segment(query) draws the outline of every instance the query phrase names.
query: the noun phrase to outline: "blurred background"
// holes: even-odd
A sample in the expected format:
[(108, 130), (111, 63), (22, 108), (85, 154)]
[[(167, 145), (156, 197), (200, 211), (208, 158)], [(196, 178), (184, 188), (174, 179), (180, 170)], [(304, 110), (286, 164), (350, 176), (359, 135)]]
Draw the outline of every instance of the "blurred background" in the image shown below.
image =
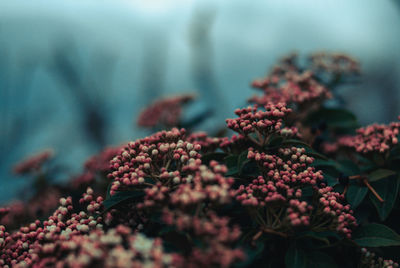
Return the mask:
[(141, 110), (158, 97), (184, 93), (195, 93), (198, 101), (187, 110), (187, 117), (205, 109), (212, 109), (215, 114), (200, 126), (201, 130), (212, 131), (225, 124), (225, 118), (232, 116), (235, 108), (245, 105), (246, 99), (255, 93), (248, 85), (256, 78), (263, 77), (274, 63), (285, 54), (296, 51), (303, 57), (315, 51), (345, 52), (360, 60), (363, 74), (359, 83), (340, 88), (349, 109), (358, 115), (360, 124), (394, 121), (400, 113), (400, 5), (398, 0), (324, 0), (269, 0), (257, 1), (237, 0), (144, 0), (108, 1), (72, 0), (44, 1), (0, 0), (0, 203), (27, 193), (29, 182), (12, 174), (13, 165), (26, 156), (47, 148), (53, 148), (58, 162), (68, 170), (63, 177), (54, 179), (61, 181), (81, 170), (84, 161), (107, 145), (116, 145), (150, 134), (136, 126), (136, 118)]

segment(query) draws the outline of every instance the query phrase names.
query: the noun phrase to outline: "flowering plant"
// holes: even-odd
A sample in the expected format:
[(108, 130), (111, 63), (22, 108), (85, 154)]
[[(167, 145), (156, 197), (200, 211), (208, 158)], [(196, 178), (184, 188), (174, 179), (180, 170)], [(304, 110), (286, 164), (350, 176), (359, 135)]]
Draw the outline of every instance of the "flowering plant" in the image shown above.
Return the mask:
[[(400, 243), (399, 228), (399, 151), (398, 141), (400, 122), (359, 128), (355, 116), (343, 108), (341, 102), (331, 102), (340, 98), (334, 88), (360, 74), (358, 62), (346, 55), (318, 53), (312, 55), (307, 65), (300, 67), (294, 55), (284, 58), (267, 77), (253, 83), (254, 87), (261, 89), (262, 95), (251, 98), (248, 107), (235, 110), (235, 117), (226, 120), (227, 128), (237, 133), (229, 137), (212, 137), (203, 132), (194, 132), (180, 127), (181, 104), (188, 99), (179, 97), (155, 103), (139, 117), (139, 124), (165, 124), (167, 129), (117, 147), (108, 148), (86, 162), (84, 172), (61, 189), (58, 207), (41, 220), (31, 217), (31, 223), (24, 222), (17, 228), (4, 218), (17, 209), (12, 206), (0, 210), (0, 265), (6, 267), (145, 267), (258, 267), (398, 267)], [(82, 198), (75, 198), (80, 191)]]

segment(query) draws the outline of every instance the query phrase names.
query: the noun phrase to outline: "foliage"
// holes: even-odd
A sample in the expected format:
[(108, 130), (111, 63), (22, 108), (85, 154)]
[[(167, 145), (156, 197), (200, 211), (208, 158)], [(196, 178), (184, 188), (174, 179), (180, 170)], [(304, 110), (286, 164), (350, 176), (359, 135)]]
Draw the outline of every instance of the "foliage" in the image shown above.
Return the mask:
[[(400, 247), (399, 223), (400, 147), (398, 140), (400, 123), (396, 122), (386, 125), (375, 125), (359, 128), (356, 117), (344, 107), (336, 88), (358, 76), (359, 68), (357, 61), (343, 54), (316, 53), (311, 56), (307, 64), (299, 65), (296, 54), (283, 58), (265, 78), (255, 81), (252, 85), (263, 94), (250, 98), (250, 107), (235, 109), (236, 117), (226, 120), (227, 127), (237, 133), (229, 137), (221, 136), (212, 137), (204, 133), (176, 127), (186, 126), (181, 117), (182, 105), (193, 98), (188, 96), (170, 98), (155, 102), (139, 118), (139, 125), (155, 128), (169, 128), (132, 142), (105, 150), (87, 161), (84, 171), (67, 185), (59, 186), (46, 183), (53, 173), (42, 167), (48, 157), (42, 154), (16, 167), (33, 176), (38, 187), (38, 195), (56, 188), (59, 204), (52, 202), (54, 213), (47, 210), (40, 216), (20, 217), (24, 213), (23, 204), (0, 209), (0, 266), (113, 267), (254, 267), (397, 267)], [(34, 197), (26, 207), (33, 206)]]

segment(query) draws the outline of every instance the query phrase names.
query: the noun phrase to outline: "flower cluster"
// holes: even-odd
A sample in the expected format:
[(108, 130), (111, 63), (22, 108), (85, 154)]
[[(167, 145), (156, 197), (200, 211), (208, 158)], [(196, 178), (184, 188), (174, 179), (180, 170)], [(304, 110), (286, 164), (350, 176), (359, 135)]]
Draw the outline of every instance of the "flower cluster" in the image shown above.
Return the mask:
[(380, 124), (376, 124), (370, 125), (366, 127), (357, 129), (357, 135), (353, 136), (344, 136), (338, 139), (338, 146), (346, 147), (354, 149), (357, 153), (367, 154), (373, 152), (385, 153), (398, 143), (398, 138), (400, 127), (400, 122), (393, 122), (387, 125)]
[[(106, 231), (100, 228), (93, 229), (86, 234), (79, 234), (71, 236), (69, 239), (61, 239), (54, 242), (54, 251), (52, 251), (53, 257), (49, 257), (38, 262), (38, 265), (52, 265), (56, 264), (61, 267), (91, 267), (100, 265), (104, 267), (182, 267), (182, 258), (177, 254), (168, 254), (164, 252), (161, 239), (150, 239), (141, 234), (134, 234), (131, 229), (122, 225), (119, 225)], [(51, 252), (48, 249), (40, 253), (47, 254)]]
[(308, 156), (305, 152), (305, 148), (292, 147), (290, 148), (280, 148), (277, 155), (270, 155), (263, 152), (260, 153), (252, 148), (249, 148), (248, 153), (248, 159), (257, 161), (265, 174), (265, 177), (271, 180), (278, 182), (282, 181), (283, 183), (288, 184), (296, 185), (300, 184), (305, 185), (303, 184), (315, 185), (323, 179), (321, 172), (317, 171), (312, 167), (308, 166), (314, 161), (314, 158)]
[(361, 262), (359, 267), (366, 268), (398, 268), (399, 266), (400, 265), (392, 260), (384, 260), (382, 257), (376, 258), (376, 254), (367, 250), (366, 248), (362, 248), (361, 251)]
[(179, 185), (170, 195), (170, 204), (182, 207), (201, 204), (206, 201), (218, 204), (226, 204), (230, 201), (231, 191), (231, 186), (233, 183), (233, 178), (227, 178), (223, 176), (227, 171), (226, 166), (220, 165), (215, 161), (210, 161), (210, 168), (202, 164), (197, 171), (192, 174), (185, 177), (183, 181), (186, 182)]
[(275, 104), (269, 103), (264, 106), (264, 110), (258, 108), (258, 106), (250, 106), (246, 108), (240, 109), (235, 109), (235, 114), (239, 116), (238, 118), (230, 119), (226, 119), (227, 126), (240, 134), (244, 136), (248, 136), (253, 133), (256, 134), (259, 140), (256, 144), (263, 145), (265, 142), (265, 138), (270, 136), (271, 134), (280, 132), (283, 124), (283, 120), (292, 110), (286, 107), (285, 103), (281, 103)]
[(138, 118), (137, 125), (144, 127), (153, 127), (161, 125), (167, 127), (176, 127), (180, 123), (182, 108), (184, 104), (194, 99), (194, 95), (187, 94), (189, 95), (185, 95), (170, 97), (158, 100), (145, 109), (141, 112)]
[[(236, 199), (244, 205), (257, 208), (266, 208), (265, 216), (263, 213), (260, 217), (264, 220), (260, 223), (265, 227), (272, 228), (276, 231), (283, 230), (290, 233), (290, 228), (301, 226), (309, 226), (310, 229), (327, 230), (333, 230), (342, 233), (347, 237), (351, 237), (351, 229), (356, 226), (356, 222), (349, 205), (343, 205), (345, 199), (340, 194), (335, 192), (330, 187), (320, 188), (319, 185), (323, 180), (323, 176), (321, 172), (310, 166), (315, 159), (306, 155), (304, 148), (280, 148), (277, 154), (268, 154), (249, 148), (248, 155), (248, 159), (252, 160), (257, 162), (263, 174), (252, 180), (249, 184), (240, 186), (236, 193)], [(302, 201), (303, 193), (303, 189), (307, 186), (312, 186), (313, 196), (320, 196), (318, 203)], [(272, 215), (276, 220), (268, 222)]]
[(343, 74), (347, 75), (358, 74), (360, 73), (360, 65), (358, 61), (352, 57), (346, 54), (340, 53), (336, 53), (318, 52), (310, 55), (311, 65), (314, 70), (319, 71), (336, 74)]
[(15, 174), (26, 174), (39, 171), (45, 162), (52, 158), (53, 154), (53, 150), (45, 150), (45, 151), (38, 153), (23, 160), (14, 166), (13, 170)]
[(111, 189), (111, 196), (121, 188), (138, 185), (147, 185), (145, 178), (150, 178), (164, 185), (171, 185), (180, 183), (185, 181), (185, 175), (196, 170), (201, 163), (200, 156), (201, 145), (195, 144), (185, 141), (185, 129), (179, 130), (175, 128), (170, 131), (162, 131), (148, 137), (130, 143), (116, 156), (110, 162), (110, 172), (107, 177), (114, 180)]
[(87, 205), (87, 212), (83, 210), (75, 214), (71, 197), (59, 199), (60, 206), (49, 219), (43, 222), (37, 221), (10, 234), (5, 230), (4, 226), (0, 226), (0, 266), (5, 267), (25, 267), (29, 266), (38, 267), (52, 266), (63, 267), (91, 267), (100, 265), (104, 267), (142, 267), (147, 265), (153, 267), (182, 267), (182, 258), (176, 254), (167, 254), (163, 252), (162, 244), (160, 239), (149, 239), (142, 235), (133, 233), (130, 228), (120, 225), (107, 231), (103, 229), (102, 217), (97, 216), (102, 207), (102, 197), (94, 198), (92, 189), (88, 188), (79, 203)]
[[(40, 267), (47, 265), (53, 265), (59, 261), (55, 254), (60, 249), (57, 245), (58, 241), (67, 240), (76, 234), (83, 234), (94, 228), (98, 228), (102, 227), (102, 217), (94, 217), (95, 214), (84, 212), (86, 211), (73, 212), (72, 197), (59, 199), (60, 205), (50, 217), (44, 223), (37, 220), (27, 226), (21, 228), (7, 237), (1, 249), (0, 254), (3, 266), (8, 265), (23, 267), (36, 265)], [(94, 212), (98, 213), (102, 207), (101, 204), (104, 198), (100, 197), (93, 201), (93, 190), (88, 188), (86, 194), (86, 199), (91, 200), (97, 209)]]
[[(213, 209), (231, 203), (231, 197), (234, 193), (232, 186), (234, 182), (232, 178), (227, 178), (223, 175), (227, 172), (227, 167), (212, 160), (207, 166), (202, 164), (200, 152), (202, 148), (201, 143), (211, 146), (208, 142), (214, 143), (206, 135), (198, 134), (186, 136), (185, 130), (172, 129), (171, 131), (162, 131), (146, 138), (129, 143), (120, 153), (110, 161), (110, 172), (108, 177), (113, 180), (110, 192), (111, 196), (124, 189), (131, 191), (143, 191), (144, 195), (133, 208), (137, 214), (130, 219), (138, 229), (141, 224), (146, 224), (151, 213), (162, 212), (162, 219), (165, 224), (175, 227), (179, 231), (187, 232), (203, 244), (208, 245), (206, 249), (195, 247), (185, 257), (185, 261), (189, 267), (198, 267), (199, 265), (227, 267), (236, 261), (244, 258), (243, 252), (233, 246), (240, 235), (238, 227), (229, 228), (229, 218), (219, 218)], [(192, 211), (196, 211), (195, 216)]]
[(57, 187), (53, 186), (49, 186), (42, 189), (35, 195), (25, 202), (21, 201), (14, 201), (7, 205), (7, 211), (10, 211), (2, 218), (0, 215), (0, 224), (5, 225), (7, 228), (12, 229), (22, 224), (29, 222), (33, 218), (41, 217), (49, 215), (56, 208), (58, 200), (61, 196), (61, 192)]
[(209, 246), (206, 248), (195, 248), (187, 258), (185, 263), (189, 267), (230, 267), (232, 264), (245, 258), (244, 252), (238, 248), (231, 248), (228, 244), (233, 244), (240, 238), (241, 232), (238, 226), (229, 227), (229, 219), (225, 217), (219, 217), (213, 212), (209, 212), (201, 216), (195, 216), (177, 211), (173, 211), (166, 209), (163, 212), (163, 220), (167, 225), (176, 226), (177, 230), (190, 233), (201, 240)]
[(113, 158), (119, 153), (123, 146), (117, 146), (115, 147), (108, 147), (103, 150), (98, 154), (91, 157), (85, 162), (84, 167), (85, 169), (83, 173), (76, 177), (72, 180), (73, 188), (86, 187), (92, 184), (96, 178), (97, 174), (105, 175), (108, 171), (109, 167), (109, 161)]
[(345, 200), (344, 196), (339, 193), (334, 191), (332, 187), (325, 187), (318, 190), (319, 198), (319, 212), (320, 217), (315, 217), (314, 220), (316, 225), (320, 226), (323, 224), (330, 226), (334, 225), (339, 233), (342, 233), (349, 238), (351, 238), (351, 229), (357, 226), (356, 220), (351, 209), (349, 204), (343, 205)]
[(311, 71), (298, 72), (279, 69), (279, 72), (275, 69), (271, 75), (262, 80), (257, 80), (253, 82), (252, 87), (261, 89), (263, 92), (263, 96), (254, 96), (249, 101), (260, 105), (264, 105), (270, 102), (276, 103), (281, 102), (285, 103), (289, 106), (305, 107), (312, 103), (318, 102), (331, 97), (331, 93), (326, 87), (319, 83), (317, 81)]
[(186, 139), (189, 142), (195, 144), (199, 144), (201, 147), (201, 152), (203, 153), (212, 152), (219, 148), (221, 142), (221, 138), (213, 137), (208, 136), (206, 132), (196, 132), (189, 134)]

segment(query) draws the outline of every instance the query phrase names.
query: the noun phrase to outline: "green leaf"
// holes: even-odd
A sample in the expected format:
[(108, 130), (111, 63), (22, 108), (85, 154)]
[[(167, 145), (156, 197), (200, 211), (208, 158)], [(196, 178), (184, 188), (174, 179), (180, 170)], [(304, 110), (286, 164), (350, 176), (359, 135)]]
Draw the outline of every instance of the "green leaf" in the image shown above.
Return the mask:
[(228, 168), (228, 172), (225, 175), (227, 176), (240, 175), (245, 165), (251, 161), (247, 158), (248, 151), (246, 150), (244, 151), (238, 155), (230, 155), (224, 158), (224, 161)]
[(213, 152), (215, 153), (210, 153), (204, 154), (201, 158), (201, 159), (204, 164), (208, 164), (211, 160), (222, 161), (223, 161), (227, 154), (222, 152)]
[(348, 176), (357, 175), (358, 175), (361, 173), (359, 168), (356, 164), (349, 160), (342, 160), (338, 162), (339, 166), (339, 170), (344, 174)]
[(317, 152), (312, 149), (308, 148), (304, 148), (306, 149), (306, 155), (307, 155), (316, 159), (330, 160), (327, 157)]
[(357, 229), (353, 236), (354, 241), (360, 246), (365, 247), (375, 247), (396, 246), (400, 246), (400, 236), (394, 231), (385, 225), (373, 223), (372, 224), (364, 225)]
[(248, 248), (250, 247), (246, 247), (244, 248), (246, 255), (246, 259), (242, 262), (233, 264), (233, 267), (241, 268), (244, 267), (251, 267), (255, 260), (259, 259), (262, 255), (263, 251), (264, 251), (265, 243), (258, 241), (255, 246), (255, 249), (254, 247)]
[(320, 267), (329, 268), (336, 268), (337, 266), (333, 259), (328, 255), (319, 251), (312, 251), (307, 253), (307, 267), (314, 268), (322, 268)]
[(371, 192), (369, 195), (370, 199), (374, 205), (378, 213), (381, 220), (384, 221), (389, 215), (396, 201), (399, 189), (399, 182), (400, 182), (398, 177), (393, 176), (388, 178), (374, 182), (372, 185), (376, 191), (382, 198), (385, 202), (380, 202)]
[(307, 258), (306, 254), (303, 250), (296, 247), (295, 244), (292, 244), (286, 253), (285, 258), (285, 263), (287, 268), (298, 268), (307, 267)]
[(337, 162), (336, 162), (332, 160), (326, 160), (316, 159), (312, 164), (312, 166), (317, 167), (321, 167), (328, 166), (332, 167), (337, 168), (338, 166)]
[(368, 180), (372, 182), (375, 181), (381, 180), (382, 179), (393, 175), (397, 173), (391, 170), (385, 169), (377, 169), (368, 175)]
[(356, 184), (357, 185), (350, 185), (346, 194), (346, 198), (348, 202), (349, 202), (353, 209), (357, 207), (364, 199), (368, 192), (368, 188), (367, 187)]
[(308, 267), (318, 268), (322, 267), (327, 268), (336, 268), (337, 266), (332, 258), (328, 255), (319, 251), (305, 251), (299, 248), (292, 245), (288, 250), (285, 256), (285, 263), (287, 268), (300, 268), (305, 267), (310, 268)]
[(306, 238), (310, 238), (321, 241), (322, 242), (328, 245), (330, 242), (329, 237), (334, 238), (337, 240), (341, 239), (341, 237), (336, 233), (332, 231), (317, 232), (311, 231), (305, 231), (307, 232), (303, 232), (297, 235), (297, 238), (301, 238), (305, 237)]
[(300, 140), (293, 139), (289, 139), (284, 141), (283, 140), (282, 145), (300, 147), (298, 146), (306, 148), (310, 148), (312, 147), (308, 144)]
[(334, 186), (338, 184), (339, 183), (337, 177), (331, 175), (326, 172), (324, 172), (323, 177), (324, 175), (325, 182), (326, 182), (328, 186)]
[(314, 191), (312, 187), (310, 186), (306, 186), (302, 188), (301, 187), (302, 193), (302, 197), (309, 197), (313, 196)]
[(105, 200), (104, 200), (103, 204), (105, 208), (105, 211), (107, 211), (123, 202), (133, 199), (139, 199), (141, 198), (146, 194), (142, 191), (124, 191), (120, 192), (117, 192), (109, 198), (108, 198)]
[(248, 153), (248, 151), (246, 150), (244, 151), (239, 155), (237, 165), (239, 170), (239, 174), (241, 174), (243, 169), (244, 165), (250, 161), (247, 157)]
[(237, 155), (230, 155), (226, 157), (225, 156), (224, 161), (228, 169), (228, 172), (224, 175), (229, 176), (235, 175), (239, 173), (239, 169), (238, 164), (237, 166), (239, 156)]
[(344, 109), (332, 108), (322, 108), (308, 116), (307, 121), (308, 124), (312, 124), (316, 122), (326, 122), (327, 126), (333, 128), (353, 128), (357, 127), (357, 119), (355, 115), (349, 111)]
[(284, 139), (282, 136), (278, 135), (273, 137), (272, 137), (269, 142), (267, 147), (275, 147), (280, 145)]
[(110, 192), (112, 184), (112, 183), (111, 181), (108, 185), (106, 192), (106, 200), (110, 198), (111, 196), (110, 197)]

